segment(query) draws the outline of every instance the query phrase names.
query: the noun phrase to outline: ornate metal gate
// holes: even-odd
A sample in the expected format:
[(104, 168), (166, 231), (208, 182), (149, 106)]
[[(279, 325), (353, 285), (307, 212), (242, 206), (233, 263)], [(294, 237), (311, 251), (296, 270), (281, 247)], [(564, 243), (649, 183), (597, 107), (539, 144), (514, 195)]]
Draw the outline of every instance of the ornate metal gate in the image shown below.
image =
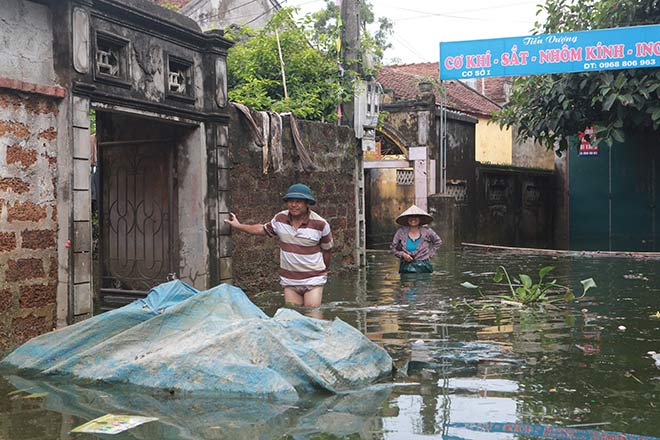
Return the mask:
[(178, 267), (176, 243), (177, 232), (176, 217), (176, 178), (174, 150), (170, 142), (157, 141), (151, 142), (109, 142), (100, 144), (102, 163), (101, 238), (100, 242), (101, 272), (100, 302), (102, 310), (112, 309), (144, 296), (151, 287), (175, 277)]

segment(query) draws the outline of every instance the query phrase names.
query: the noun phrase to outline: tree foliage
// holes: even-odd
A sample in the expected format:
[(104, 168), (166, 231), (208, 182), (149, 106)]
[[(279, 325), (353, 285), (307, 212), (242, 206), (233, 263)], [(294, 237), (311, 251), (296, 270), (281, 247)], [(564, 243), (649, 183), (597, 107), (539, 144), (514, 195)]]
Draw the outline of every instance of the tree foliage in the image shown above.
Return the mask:
[[(361, 1), (360, 6), (360, 40), (361, 56), (363, 60), (371, 59), (372, 63), (363, 63), (362, 67), (367, 75), (374, 73), (375, 69), (382, 61), (385, 50), (392, 46), (388, 40), (393, 31), (393, 22), (385, 17), (380, 17), (376, 20), (372, 4), (368, 1)], [(337, 42), (340, 36), (340, 9), (333, 0), (326, 0), (325, 8), (317, 12), (308, 15), (305, 20), (305, 24), (311, 31), (311, 40), (317, 48), (339, 59)], [(373, 33), (370, 28), (376, 29)], [(372, 66), (363, 64), (373, 64)]]
[[(242, 103), (256, 110), (272, 109), (277, 112), (291, 112), (303, 118), (312, 120), (335, 121), (337, 117), (336, 109), (339, 104), (352, 98), (354, 72), (345, 72), (339, 57), (337, 42), (339, 37), (340, 12), (334, 2), (327, 0), (324, 10), (304, 16), (298, 23), (292, 18), (297, 8), (281, 8), (263, 29), (257, 30), (246, 27), (228, 30), (225, 36), (237, 42), (228, 52), (227, 62), (229, 97), (232, 101)], [(391, 46), (386, 41), (392, 30), (392, 23), (386, 18), (378, 19), (378, 30), (372, 35), (366, 28), (376, 22), (372, 7), (368, 2), (361, 2), (361, 17), (362, 21), (361, 44), (362, 51), (373, 54), (376, 62), (381, 61), (384, 51)], [(284, 95), (284, 87), (278, 51), (276, 30), (279, 36), (285, 70), (288, 99)], [(375, 70), (364, 72), (372, 74)]]
[[(291, 8), (281, 8), (263, 29), (257, 30), (245, 27), (228, 31), (227, 36), (237, 42), (229, 51), (227, 58), (229, 98), (233, 101), (242, 103), (256, 110), (270, 109), (277, 112), (292, 112), (298, 116), (306, 119), (331, 121), (336, 120), (336, 106), (345, 100), (348, 93), (342, 83), (336, 60), (331, 53), (314, 48), (310, 43), (310, 33), (293, 21)], [(288, 98), (284, 96), (283, 80), (279, 57), (276, 29), (278, 34), (284, 63)]]
[[(501, 125), (506, 126), (518, 125), (521, 139), (532, 138), (552, 150), (558, 144), (561, 151), (567, 148), (567, 138), (575, 135), (589, 126), (595, 125), (598, 138), (611, 145), (613, 141), (624, 142), (626, 133), (657, 134), (660, 129), (660, 65), (653, 68), (543, 75), (515, 79), (510, 105), (505, 108), (497, 115)], [(535, 29), (537, 33), (554, 33), (629, 26), (655, 24), (660, 23), (660, 0), (546, 0), (545, 4), (539, 6), (538, 14), (545, 13), (547, 18), (544, 24), (536, 23)]]

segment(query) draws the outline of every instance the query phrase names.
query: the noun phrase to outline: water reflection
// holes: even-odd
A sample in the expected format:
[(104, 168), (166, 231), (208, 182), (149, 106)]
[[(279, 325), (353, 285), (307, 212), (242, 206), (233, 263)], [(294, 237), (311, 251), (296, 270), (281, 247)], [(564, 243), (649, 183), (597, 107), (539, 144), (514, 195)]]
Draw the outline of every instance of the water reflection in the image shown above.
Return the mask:
[[(660, 319), (652, 317), (660, 310), (660, 262), (651, 260), (533, 256), (479, 251), (445, 252), (434, 259), (436, 272), (419, 277), (400, 277), (397, 260), (384, 253), (369, 253), (367, 270), (335, 277), (326, 288), (322, 312), (325, 319), (341, 318), (387, 349), (395, 360), (397, 371), (391, 388), (345, 396), (311, 396), (293, 406), (280, 406), (271, 402), (227, 401), (211, 395), (205, 398), (161, 395), (103, 387), (92, 388), (69, 384), (39, 383), (36, 389), (48, 389), (48, 397), (25, 399), (6, 395), (16, 388), (28, 386), (19, 382), (0, 383), (1, 434), (10, 439), (68, 438), (65, 433), (76, 425), (111, 411), (161, 417), (160, 421), (133, 429), (122, 438), (281, 439), (345, 438), (358, 439), (413, 439), (420, 438), (473, 439), (553, 438), (544, 435), (572, 426), (565, 439), (586, 435), (605, 438), (612, 433), (660, 437), (660, 371), (648, 351), (660, 352)], [(466, 302), (474, 304), (478, 294), (460, 287), (460, 282), (471, 281), (489, 291), (499, 288), (490, 281), (498, 265), (505, 265), (510, 274), (533, 273), (548, 264), (556, 267), (553, 273), (561, 284), (579, 288), (579, 280), (594, 277), (598, 285), (584, 299), (566, 306), (502, 310), (459, 307)], [(276, 295), (258, 295), (257, 303), (272, 315), (281, 299)]]
[[(36, 381), (10, 376), (5, 379), (18, 389), (43, 396), (32, 400), (38, 402), (39, 412), (25, 411), (20, 398), (10, 399), (15, 418), (21, 428), (9, 430), (10, 438), (68, 438), (60, 435), (80, 424), (109, 413), (158, 417), (158, 421), (139, 426), (127, 432), (111, 437), (117, 439), (233, 439), (286, 438), (305, 439), (328, 433), (338, 436), (360, 435), (380, 430), (379, 409), (389, 396), (390, 387), (374, 387), (354, 393), (330, 396), (311, 396), (292, 405), (281, 404), (265, 400), (227, 399), (211, 395), (172, 395), (125, 386), (83, 386), (56, 380)], [(28, 433), (23, 424), (33, 423), (38, 430)], [(33, 417), (45, 415), (47, 410), (52, 415), (59, 413), (62, 417)], [(88, 434), (79, 434), (83, 436), (92, 437)]]

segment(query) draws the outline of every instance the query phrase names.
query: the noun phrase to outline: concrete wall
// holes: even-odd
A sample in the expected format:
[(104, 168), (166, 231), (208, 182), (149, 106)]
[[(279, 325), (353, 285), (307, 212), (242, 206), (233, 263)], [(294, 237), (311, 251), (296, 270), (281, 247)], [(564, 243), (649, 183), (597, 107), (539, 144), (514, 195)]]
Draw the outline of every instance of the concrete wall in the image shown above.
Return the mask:
[[(358, 154), (358, 145), (351, 129), (334, 125), (298, 120), (302, 140), (318, 170), (309, 172), (301, 170), (299, 158), (292, 140), (289, 117), (283, 117), (282, 148), (282, 168), (280, 172), (274, 171), (273, 150), (266, 156), (268, 165), (264, 168), (263, 148), (257, 144), (243, 116), (232, 108), (229, 130), (229, 144), (231, 168), (229, 174), (230, 208), (243, 223), (264, 223), (271, 220), (274, 214), (286, 208), (281, 198), (292, 183), (301, 182), (310, 186), (318, 203), (313, 210), (329, 221), (335, 241), (332, 268), (334, 275), (343, 268), (356, 268), (356, 204), (355, 189), (357, 174), (356, 161)], [(277, 273), (279, 266), (279, 249), (277, 240), (261, 236), (257, 237), (238, 232), (232, 232), (232, 268), (234, 284), (244, 289), (250, 294), (266, 289), (279, 289), (279, 279)], [(252, 112), (261, 127), (261, 113)]]
[(240, 0), (193, 0), (179, 10), (180, 13), (189, 17), (196, 21), (203, 30), (218, 29), (223, 29), (233, 24), (240, 26), (246, 24), (255, 29), (259, 29), (265, 26), (268, 21), (275, 11), (273, 4), (270, 0), (254, 0), (250, 1)]
[(443, 242), (443, 249), (448, 250), (452, 249), (456, 246), (455, 229), (455, 215), (456, 208), (455, 199), (450, 196), (439, 194), (435, 194), (430, 196), (428, 200), (429, 208), (429, 213), (435, 218), (431, 226), (436, 233), (440, 236)]
[(477, 166), (477, 201), (478, 221), (476, 231), (476, 243), (541, 248), (553, 248), (555, 182), (552, 171), (531, 170), (520, 168), (486, 165)]
[(0, 62), (0, 77), (8, 77), (27, 82), (42, 84), (53, 84), (56, 79), (53, 60), (54, 56), (53, 51), (51, 15), (47, 6), (24, 0), (3, 0), (0, 10), (0, 55), (2, 62)]
[(475, 157), (476, 161), (483, 163), (502, 164), (510, 165), (512, 162), (512, 130), (500, 128), (500, 126), (489, 118), (479, 117), (479, 121), (476, 127), (476, 140)]
[[(548, 150), (544, 147), (530, 139), (523, 142), (515, 140), (515, 134), (512, 153), (512, 165), (519, 167), (538, 168), (550, 170), (554, 169), (555, 155), (552, 150)], [(513, 130), (516, 134), (516, 129), (514, 126)]]
[(366, 188), (365, 192), (367, 211), (367, 248), (372, 249), (388, 249), (394, 234), (399, 226), (395, 222), (395, 218), (415, 202), (414, 185), (397, 185), (397, 169), (369, 169), (365, 176)]

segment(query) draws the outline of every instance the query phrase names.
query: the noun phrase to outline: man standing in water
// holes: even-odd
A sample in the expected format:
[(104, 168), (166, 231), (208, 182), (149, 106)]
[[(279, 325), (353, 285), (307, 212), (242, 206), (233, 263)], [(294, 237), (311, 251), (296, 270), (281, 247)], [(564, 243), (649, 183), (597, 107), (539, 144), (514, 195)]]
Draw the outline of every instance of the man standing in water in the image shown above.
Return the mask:
[(266, 235), (279, 238), (280, 248), (280, 282), (284, 290), (285, 303), (295, 305), (310, 307), (319, 307), (322, 301), (323, 288), (326, 283), (333, 243), (330, 227), (327, 221), (308, 207), (317, 204), (309, 187), (299, 182), (290, 186), (284, 198), (288, 209), (277, 213), (270, 222), (263, 224), (242, 224), (232, 212), (226, 222), (234, 229), (255, 235)]

